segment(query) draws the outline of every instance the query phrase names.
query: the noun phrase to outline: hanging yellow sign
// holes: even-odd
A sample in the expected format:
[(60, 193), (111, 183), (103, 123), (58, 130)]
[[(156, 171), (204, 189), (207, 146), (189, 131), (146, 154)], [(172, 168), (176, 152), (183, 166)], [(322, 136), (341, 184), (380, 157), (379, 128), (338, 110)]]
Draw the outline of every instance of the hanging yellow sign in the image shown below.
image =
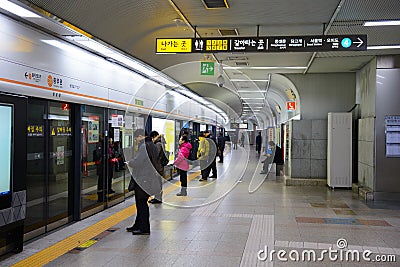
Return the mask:
[(188, 53), (192, 52), (192, 40), (191, 38), (181, 39), (158, 39), (157, 37), (156, 44), (156, 53)]

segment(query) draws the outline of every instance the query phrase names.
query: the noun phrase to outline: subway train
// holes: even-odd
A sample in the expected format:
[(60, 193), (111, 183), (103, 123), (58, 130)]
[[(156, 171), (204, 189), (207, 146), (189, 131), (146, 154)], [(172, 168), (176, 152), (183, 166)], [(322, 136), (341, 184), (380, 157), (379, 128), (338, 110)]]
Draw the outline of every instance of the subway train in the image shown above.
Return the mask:
[(125, 65), (92, 53), (47, 33), (0, 14), (0, 37), (2, 44), (0, 48), (0, 109), (1, 125), (7, 132), (1, 136), (1, 147), (5, 149), (5, 167), (1, 174), (1, 214), (6, 220), (0, 223), (0, 254), (13, 250), (22, 250), (22, 242), (74, 221), (82, 219), (123, 201), (132, 194), (126, 190), (130, 179), (129, 171), (124, 166), (123, 149), (135, 146), (133, 135), (134, 129), (156, 130), (164, 134), (169, 159), (173, 161), (177, 148), (177, 141), (181, 131), (184, 127), (195, 137), (200, 130), (221, 131), (227, 121), (218, 108), (183, 88), (171, 86), (171, 82), (153, 70), (145, 74), (126, 65), (131, 63), (143, 66), (119, 53), (127, 61)]

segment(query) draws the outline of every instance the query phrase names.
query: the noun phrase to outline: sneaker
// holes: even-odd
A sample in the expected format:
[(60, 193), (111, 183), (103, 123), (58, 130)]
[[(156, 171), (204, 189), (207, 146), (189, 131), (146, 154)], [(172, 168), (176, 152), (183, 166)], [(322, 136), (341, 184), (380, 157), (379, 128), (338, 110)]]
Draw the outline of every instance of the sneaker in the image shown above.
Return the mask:
[(207, 178), (200, 178), (199, 181), (207, 181)]
[(187, 193), (183, 192), (180, 192), (175, 195), (177, 196), (187, 196)]

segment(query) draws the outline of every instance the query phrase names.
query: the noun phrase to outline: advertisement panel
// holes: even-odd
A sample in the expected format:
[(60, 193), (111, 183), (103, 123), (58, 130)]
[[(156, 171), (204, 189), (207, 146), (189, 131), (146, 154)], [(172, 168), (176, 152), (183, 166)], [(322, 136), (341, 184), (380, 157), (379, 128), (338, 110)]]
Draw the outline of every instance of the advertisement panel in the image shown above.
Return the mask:
[(13, 126), (13, 106), (8, 105), (0, 104), (0, 119), (1, 125), (3, 129), (0, 133), (0, 149), (1, 153), (0, 160), (0, 195), (5, 195), (10, 194), (11, 190), (12, 163), (12, 141), (13, 132), (12, 134)]

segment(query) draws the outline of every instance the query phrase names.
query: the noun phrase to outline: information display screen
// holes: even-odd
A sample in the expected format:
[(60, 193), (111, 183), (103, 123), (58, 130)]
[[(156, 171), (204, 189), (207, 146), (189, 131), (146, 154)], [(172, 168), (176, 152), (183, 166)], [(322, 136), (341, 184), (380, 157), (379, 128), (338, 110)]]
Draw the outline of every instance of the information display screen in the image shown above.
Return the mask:
[(12, 158), (13, 126), (13, 106), (0, 103), (0, 124), (2, 128), (0, 132), (0, 186), (0, 196), (11, 195), (11, 189), (12, 167)]

